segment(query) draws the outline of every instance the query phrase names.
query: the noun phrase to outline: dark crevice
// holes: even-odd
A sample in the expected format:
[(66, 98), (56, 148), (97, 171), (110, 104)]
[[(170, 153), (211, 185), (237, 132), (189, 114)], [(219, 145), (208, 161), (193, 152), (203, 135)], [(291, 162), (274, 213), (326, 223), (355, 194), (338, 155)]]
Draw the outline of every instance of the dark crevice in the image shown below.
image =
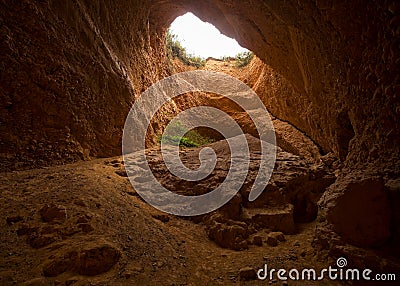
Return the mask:
[(351, 122), (347, 111), (341, 111), (338, 115), (336, 119), (337, 129), (336, 134), (338, 146), (338, 152), (340, 160), (343, 161), (346, 159), (348, 152), (349, 148), (349, 144), (351, 140), (355, 135), (355, 133)]

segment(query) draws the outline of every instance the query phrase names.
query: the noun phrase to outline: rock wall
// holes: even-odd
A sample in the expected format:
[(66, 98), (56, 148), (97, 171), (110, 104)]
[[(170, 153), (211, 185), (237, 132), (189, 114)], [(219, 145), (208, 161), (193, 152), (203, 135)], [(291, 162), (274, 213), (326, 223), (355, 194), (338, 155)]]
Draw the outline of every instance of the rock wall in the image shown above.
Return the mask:
[[(292, 123), (312, 137), (326, 152), (332, 151), (344, 161), (348, 157), (350, 166), (378, 161), (392, 168), (398, 160), (399, 123), (397, 119), (399, 104), (395, 97), (399, 87), (399, 4), (394, 1), (342, 1), (338, 3), (333, 1), (277, 1), (244, 3), (235, 1), (198, 1), (190, 6), (191, 10), (203, 19), (212, 22), (227, 34), (235, 37), (244, 46), (252, 50), (265, 62), (270, 66), (260, 71), (259, 83), (264, 86), (266, 96), (269, 100), (264, 100), (274, 115)], [(281, 89), (278, 94), (271, 95), (277, 88)]]
[(84, 1), (0, 1), (0, 15), (2, 40), (0, 44), (1, 77), (0, 126), (1, 139), (0, 146), (2, 169), (14, 169), (66, 162), (100, 156), (108, 156), (120, 154), (123, 125), (127, 114), (135, 97), (152, 83), (167, 75), (163, 56), (164, 50), (162, 33), (156, 34), (149, 24), (150, 7), (133, 1), (100, 2)]
[(269, 66), (255, 65), (253, 70), (260, 73), (255, 85), (273, 115), (290, 122), (306, 133), (327, 152), (332, 151), (344, 161), (347, 157), (349, 167), (379, 162), (382, 166), (393, 169), (399, 157), (399, 123), (397, 119), (400, 106), (397, 96), (399, 92), (399, 4), (394, 1), (355, 1), (340, 3), (332, 1), (249, 1), (119, 1), (94, 3), (82, 0), (68, 1), (25, 1), (14, 2), (3, 1), (1, 5), (2, 39), (1, 46), (2, 78), (1, 91), (1, 154), (8, 167), (21, 167), (21, 163), (14, 166), (14, 162), (24, 162), (28, 165), (119, 154), (123, 121), (135, 96), (152, 83), (168, 74), (164, 60), (163, 33), (175, 17), (189, 11), (214, 24), (229, 36), (234, 36), (244, 46), (254, 51)]

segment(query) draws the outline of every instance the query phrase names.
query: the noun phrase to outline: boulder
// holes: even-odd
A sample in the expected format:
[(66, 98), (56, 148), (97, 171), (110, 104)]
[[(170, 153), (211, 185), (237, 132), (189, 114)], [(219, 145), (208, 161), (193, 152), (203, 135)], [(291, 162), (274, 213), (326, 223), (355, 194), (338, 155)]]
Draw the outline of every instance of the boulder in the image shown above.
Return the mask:
[(262, 246), (263, 242), (262, 236), (258, 235), (257, 235), (253, 237), (253, 241), (252, 242), (253, 244), (258, 246)]
[(249, 237), (249, 232), (247, 228), (242, 225), (228, 225), (220, 223), (216, 223), (207, 230), (209, 238), (222, 247), (237, 250), (247, 249), (248, 247), (246, 239)]
[(328, 223), (332, 224), (334, 231), (338, 233), (345, 241), (357, 246), (364, 247), (373, 247), (382, 245), (387, 241), (391, 234), (390, 230), (391, 212), (387, 192), (382, 181), (376, 178), (356, 179), (349, 178), (338, 182), (331, 186), (329, 190), (320, 202), (321, 206), (326, 209), (327, 219)]
[(256, 279), (256, 273), (255, 269), (254, 269), (250, 267), (245, 267), (239, 270), (239, 276), (241, 280), (252, 280)]
[(281, 242), (285, 242), (286, 240), (284, 234), (281, 232), (272, 232), (267, 235), (270, 237), (276, 238), (276, 239)]
[(294, 223), (293, 216), (293, 205), (289, 204), (283, 206), (275, 207), (271, 207), (263, 209), (243, 209), (243, 215), (244, 219), (248, 224), (252, 224), (257, 228), (267, 228), (276, 231), (280, 231), (287, 234), (294, 234), (296, 231), (296, 227)]
[(81, 275), (92, 276), (104, 273), (110, 270), (118, 261), (121, 255), (120, 251), (110, 245), (104, 244), (105, 245), (100, 245), (83, 249), (78, 252), (76, 251), (71, 251), (61, 256), (50, 261), (44, 266), (43, 271), (44, 276), (49, 277), (54, 277), (63, 273), (68, 270)]
[(266, 241), (268, 245), (274, 247), (278, 245), (278, 240), (275, 238), (271, 236), (268, 236)]
[(41, 217), (44, 222), (53, 223), (62, 223), (66, 220), (67, 216), (66, 208), (62, 206), (61, 205), (57, 206), (53, 204), (49, 204), (47, 205), (46, 205), (40, 209), (39, 213)]

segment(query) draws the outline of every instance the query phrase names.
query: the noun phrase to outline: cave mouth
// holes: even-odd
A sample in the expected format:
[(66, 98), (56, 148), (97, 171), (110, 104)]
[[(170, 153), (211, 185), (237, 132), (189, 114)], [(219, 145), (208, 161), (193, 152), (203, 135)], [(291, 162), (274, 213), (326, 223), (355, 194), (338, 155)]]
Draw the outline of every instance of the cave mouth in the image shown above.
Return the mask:
[[(200, 105), (212, 106), (226, 113), (236, 121), (244, 133), (248, 134), (254, 151), (251, 155), (250, 169), (245, 184), (238, 194), (220, 210), (216, 211), (214, 215), (218, 216), (218, 227), (214, 226), (215, 219), (200, 218), (205, 225), (209, 238), (224, 248), (239, 250), (245, 248), (252, 243), (252, 237), (265, 230), (280, 232), (287, 234), (294, 234), (302, 232), (300, 224), (314, 223), (318, 215), (317, 203), (324, 191), (335, 179), (333, 174), (329, 168), (315, 168), (315, 164), (320, 163), (320, 148), (309, 137), (287, 121), (280, 120), (274, 116), (273, 122), (276, 133), (277, 145), (280, 149), (276, 166), (276, 173), (260, 198), (253, 203), (248, 201), (248, 193), (254, 181), (255, 172), (259, 166), (258, 158), (260, 142), (257, 130), (247, 112), (237, 106), (221, 95), (201, 93), (180, 95), (174, 101), (176, 109), (171, 116), (177, 111)], [(185, 52), (193, 53), (190, 47), (186, 50), (173, 35), (174, 21), (166, 34), (166, 61), (173, 65), (172, 74), (195, 69), (201, 69), (225, 73), (237, 78), (254, 90), (262, 100), (264, 91), (257, 90), (257, 82), (260, 77), (260, 70), (267, 70), (269, 74), (263, 74), (263, 79), (272, 80), (281, 80), (282, 76), (277, 77), (274, 72), (269, 71), (267, 64), (256, 56), (248, 57), (244, 63), (238, 63), (237, 54), (230, 54), (226, 52), (212, 57), (204, 53), (199, 64), (193, 56), (189, 54), (192, 59), (187, 59), (179, 52), (180, 47)], [(193, 183), (169, 178), (165, 170), (158, 169), (158, 181), (166, 186), (171, 186), (175, 193), (190, 195), (209, 192), (224, 180), (222, 174), (226, 174), (228, 170), (224, 167), (219, 167), (217, 176), (207, 178), (208, 181)], [(209, 128), (198, 128), (191, 131), (212, 140), (208, 146), (218, 151), (224, 150), (223, 136)], [(214, 232), (224, 232), (231, 227), (230, 222), (243, 230), (243, 236), (234, 234), (231, 240), (224, 235), (221, 239)], [(194, 151), (182, 148), (181, 158), (190, 169), (197, 169), (197, 165), (191, 168), (187, 158), (192, 159), (198, 155), (198, 151)], [(228, 166), (229, 157), (222, 151), (221, 166)], [(286, 91), (292, 88), (287, 80), (279, 83)], [(163, 114), (159, 113), (155, 116), (162, 122)], [(186, 142), (182, 142), (178, 144), (185, 146)], [(160, 167), (160, 162), (156, 162), (156, 166)], [(249, 50), (243, 50), (251, 54)]]
[(168, 31), (176, 42), (178, 42), (187, 53), (189, 55), (193, 57), (199, 57), (203, 59), (213, 57), (211, 58), (221, 59), (229, 57), (234, 57), (241, 53), (249, 52), (248, 50), (240, 46), (236, 40), (221, 33), (219, 29), (212, 24), (208, 22), (203, 21), (191, 12), (188, 12), (183, 15), (176, 18), (171, 24)]

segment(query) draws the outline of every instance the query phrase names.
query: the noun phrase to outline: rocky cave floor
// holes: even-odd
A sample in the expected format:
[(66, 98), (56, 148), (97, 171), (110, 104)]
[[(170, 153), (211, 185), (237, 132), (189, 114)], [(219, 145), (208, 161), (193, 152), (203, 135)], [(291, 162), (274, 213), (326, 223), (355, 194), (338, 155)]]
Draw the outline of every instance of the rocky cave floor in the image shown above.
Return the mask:
[[(314, 204), (320, 195), (316, 192), (332, 182), (334, 177), (325, 164), (312, 164), (303, 159), (278, 148), (275, 170), (265, 193), (252, 204), (246, 201), (248, 188), (244, 187), (227, 205), (210, 214), (193, 218), (182, 218), (160, 212), (143, 201), (132, 187), (126, 175), (122, 157), (109, 158), (39, 169), (2, 173), (0, 177), (2, 211), (0, 215), (1, 232), (0, 245), (0, 285), (230, 285), (261, 285), (254, 277), (254, 272), (266, 263), (273, 268), (324, 268), (336, 263), (322, 252), (318, 253), (312, 246), (314, 235), (316, 210)], [(160, 163), (161, 158), (157, 148), (147, 151), (150, 164), (162, 183), (177, 191), (185, 192), (199, 189), (169, 179)], [(210, 145), (218, 154), (217, 173), (211, 180), (220, 180), (220, 173), (227, 169), (226, 141), (220, 141)], [(247, 134), (252, 157), (245, 186), (253, 180), (259, 156), (257, 149), (259, 140)], [(334, 281), (298, 282), (290, 281), (289, 285), (338, 285)], [(198, 149), (183, 149), (183, 162), (198, 156)], [(287, 285), (274, 280), (274, 285)], [(268, 280), (261, 283), (269, 284)]]

